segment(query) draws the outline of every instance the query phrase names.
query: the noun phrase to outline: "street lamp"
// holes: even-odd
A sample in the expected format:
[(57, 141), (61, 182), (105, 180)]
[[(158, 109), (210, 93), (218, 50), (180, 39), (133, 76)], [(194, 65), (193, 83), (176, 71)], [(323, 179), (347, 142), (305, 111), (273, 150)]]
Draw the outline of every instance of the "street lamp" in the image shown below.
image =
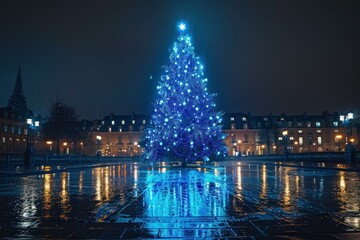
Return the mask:
[(46, 144), (49, 145), (49, 151), (51, 154), (52, 150), (52, 146), (53, 142), (51, 141), (46, 141)]
[(289, 154), (287, 147), (287, 141), (288, 131), (286, 130), (285, 129), (282, 133), (283, 136), (284, 150), (285, 159), (287, 160), (288, 158), (288, 152)]
[(96, 136), (97, 144), (97, 151), (96, 156), (97, 154), (97, 159), (99, 160), (101, 155), (100, 150), (100, 146), (102, 137), (99, 135)]
[(352, 134), (352, 128), (351, 124), (354, 117), (354, 115), (351, 111), (346, 114), (347, 115), (341, 114), (339, 117), (339, 119), (346, 128), (346, 144), (345, 157), (346, 161), (353, 162), (351, 163), (355, 162), (355, 148), (352, 147), (352, 142), (350, 139), (350, 138)]
[(338, 150), (340, 153), (341, 149), (341, 143), (342, 135), (336, 135), (336, 137), (335, 137), (337, 141), (338, 145)]
[(35, 121), (31, 118), (29, 118), (26, 120), (27, 126), (27, 144), (26, 149), (24, 155), (24, 163), (26, 166), (30, 166), (33, 159), (33, 152), (34, 152), (32, 140), (32, 129), (35, 129), (39, 127), (40, 123), (39, 121)]
[(68, 143), (66, 142), (63, 143), (64, 151), (63, 149), (64, 154), (69, 154), (69, 152)]

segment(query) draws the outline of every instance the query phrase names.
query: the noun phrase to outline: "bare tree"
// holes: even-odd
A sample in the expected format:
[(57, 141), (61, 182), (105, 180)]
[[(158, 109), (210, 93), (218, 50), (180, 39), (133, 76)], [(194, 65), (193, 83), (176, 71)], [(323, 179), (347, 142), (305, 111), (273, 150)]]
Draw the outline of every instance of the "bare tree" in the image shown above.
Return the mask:
[(79, 116), (73, 107), (66, 104), (61, 100), (57, 99), (56, 101), (51, 103), (48, 107), (49, 112), (48, 121), (45, 125), (44, 132), (46, 138), (54, 140), (56, 143), (56, 153), (59, 154), (60, 146), (59, 148), (60, 139), (75, 140), (78, 136), (78, 132), (75, 127), (74, 122), (78, 120)]

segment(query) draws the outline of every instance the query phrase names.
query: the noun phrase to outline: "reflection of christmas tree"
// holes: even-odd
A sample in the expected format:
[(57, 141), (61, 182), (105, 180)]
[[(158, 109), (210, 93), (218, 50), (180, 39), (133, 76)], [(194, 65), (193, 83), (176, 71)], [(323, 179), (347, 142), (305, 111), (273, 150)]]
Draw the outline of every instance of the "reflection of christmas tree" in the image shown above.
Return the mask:
[(200, 160), (208, 160), (213, 157), (226, 155), (227, 150), (223, 142), (225, 137), (221, 130), (222, 114), (214, 111), (215, 105), (213, 100), (215, 95), (207, 93), (207, 78), (204, 78), (203, 67), (194, 53), (194, 48), (188, 35), (184, 24), (180, 24), (180, 35), (174, 45), (170, 54), (170, 64), (163, 67), (163, 74), (157, 87), (158, 95), (154, 108), (154, 112), (151, 119), (152, 127), (147, 129), (146, 140), (145, 156), (150, 162), (161, 160), (165, 161), (174, 159), (181, 160), (185, 163)]

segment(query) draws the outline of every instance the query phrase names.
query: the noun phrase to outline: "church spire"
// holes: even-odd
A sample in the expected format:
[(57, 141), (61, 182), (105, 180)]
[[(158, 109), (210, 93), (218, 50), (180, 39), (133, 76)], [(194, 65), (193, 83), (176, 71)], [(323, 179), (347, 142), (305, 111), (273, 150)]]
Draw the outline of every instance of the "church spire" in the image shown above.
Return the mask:
[(25, 114), (29, 113), (28, 112), (27, 103), (26, 104), (26, 99), (23, 93), (22, 79), (21, 72), (21, 65), (19, 65), (19, 67), (15, 84), (14, 88), (13, 93), (10, 97), (8, 103), (8, 108), (9, 108), (18, 113)]

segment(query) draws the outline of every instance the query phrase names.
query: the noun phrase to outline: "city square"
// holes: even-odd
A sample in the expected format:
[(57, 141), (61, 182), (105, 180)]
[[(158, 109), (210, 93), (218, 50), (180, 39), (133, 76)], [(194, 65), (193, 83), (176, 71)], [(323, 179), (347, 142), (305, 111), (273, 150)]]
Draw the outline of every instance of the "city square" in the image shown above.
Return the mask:
[(360, 2), (353, 1), (209, 0), (68, 1), (18, 0), (0, 0), (0, 218), (0, 238), (7, 239), (288, 239), (296, 240), (315, 239), (360, 240), (360, 115), (359, 82), (360, 31), (356, 23), (360, 22)]

